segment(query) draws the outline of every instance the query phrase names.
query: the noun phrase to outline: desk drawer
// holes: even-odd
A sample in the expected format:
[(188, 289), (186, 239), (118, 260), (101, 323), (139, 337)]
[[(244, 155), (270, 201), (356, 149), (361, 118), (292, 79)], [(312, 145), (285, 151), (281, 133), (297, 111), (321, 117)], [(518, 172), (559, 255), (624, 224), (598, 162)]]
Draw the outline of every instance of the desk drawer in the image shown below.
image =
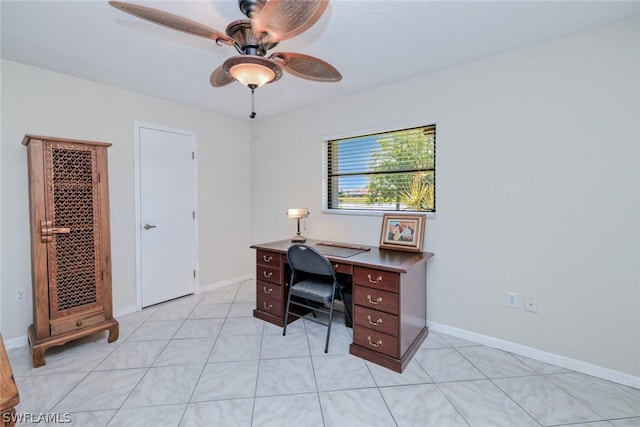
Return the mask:
[(262, 265), (276, 268), (280, 268), (282, 263), (282, 259), (283, 255), (282, 254), (266, 251), (261, 250), (257, 250), (257, 255), (256, 259), (258, 265)]
[(280, 302), (284, 300), (283, 291), (283, 286), (276, 284), (259, 280), (256, 280), (256, 295), (261, 296), (275, 300)]
[(280, 300), (273, 299), (263, 295), (259, 294), (257, 296), (257, 310), (269, 313), (275, 316), (280, 317), (284, 317), (283, 307), (284, 303)]
[(265, 266), (261, 265), (257, 265), (257, 275), (256, 279), (258, 280), (267, 281), (278, 285), (282, 284), (283, 279), (282, 270), (279, 268)]
[(371, 309), (382, 311), (392, 314), (397, 315), (399, 314), (399, 299), (397, 294), (396, 294), (362, 286), (354, 286), (354, 304)]
[(370, 269), (359, 267), (354, 267), (354, 283), (360, 285), (380, 289), (391, 292), (398, 293), (399, 291), (399, 273)]
[(337, 273), (342, 273), (350, 275), (353, 275), (353, 266), (351, 265), (340, 263), (334, 261), (333, 260), (332, 265), (334, 269)]
[(399, 323), (398, 316), (380, 311), (370, 309), (356, 305), (354, 311), (354, 320), (356, 324), (370, 329), (388, 334), (397, 337), (399, 334)]
[(354, 343), (362, 347), (382, 353), (383, 353), (394, 358), (400, 358), (399, 349), (399, 341), (397, 337), (386, 334), (366, 328), (356, 326), (353, 331), (354, 335), (353, 339)]

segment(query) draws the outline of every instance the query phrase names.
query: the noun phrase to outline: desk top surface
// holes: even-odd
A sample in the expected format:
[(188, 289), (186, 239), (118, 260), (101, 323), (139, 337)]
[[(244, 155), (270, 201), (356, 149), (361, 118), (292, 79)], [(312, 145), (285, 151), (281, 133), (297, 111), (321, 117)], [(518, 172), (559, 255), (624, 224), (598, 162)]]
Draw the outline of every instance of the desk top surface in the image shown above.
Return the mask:
[[(403, 273), (408, 271), (429, 260), (434, 254), (430, 252), (408, 252), (347, 243), (316, 240), (309, 239), (303, 244), (314, 247), (324, 253), (332, 261), (352, 265)], [(252, 245), (251, 248), (286, 254), (289, 247), (293, 244), (290, 239)]]

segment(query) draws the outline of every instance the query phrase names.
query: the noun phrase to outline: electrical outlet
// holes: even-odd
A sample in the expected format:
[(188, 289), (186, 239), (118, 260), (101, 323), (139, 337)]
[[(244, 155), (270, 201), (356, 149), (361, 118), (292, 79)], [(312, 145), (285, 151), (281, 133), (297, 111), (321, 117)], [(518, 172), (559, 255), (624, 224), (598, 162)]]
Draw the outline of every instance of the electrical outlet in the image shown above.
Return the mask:
[(518, 308), (518, 294), (514, 292), (507, 292), (506, 297), (506, 306), (512, 308)]
[(25, 303), (27, 300), (27, 292), (26, 288), (16, 289), (16, 297), (15, 302), (18, 303)]
[(524, 300), (524, 308), (525, 310), (530, 312), (537, 313), (538, 311), (538, 302), (537, 298), (533, 297), (525, 297)]

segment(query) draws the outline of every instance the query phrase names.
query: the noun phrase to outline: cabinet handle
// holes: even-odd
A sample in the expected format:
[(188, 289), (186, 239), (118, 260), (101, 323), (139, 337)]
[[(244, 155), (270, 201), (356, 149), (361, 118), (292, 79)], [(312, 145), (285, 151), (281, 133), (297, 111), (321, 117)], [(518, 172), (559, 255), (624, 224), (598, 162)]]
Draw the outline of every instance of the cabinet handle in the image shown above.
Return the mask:
[(380, 318), (376, 321), (374, 322), (373, 323), (372, 318), (369, 314), (367, 317), (367, 318), (370, 324), (376, 326), (380, 325), (383, 322), (382, 318)]
[(372, 298), (371, 295), (367, 295), (368, 302), (371, 304), (377, 305), (383, 301), (383, 299), (382, 297), (378, 297), (374, 302), (371, 298)]
[(65, 234), (70, 233), (70, 228), (66, 227), (54, 227), (48, 229), (48, 232), (52, 234)]
[(371, 337), (372, 336), (368, 336), (368, 341), (369, 345), (373, 346), (374, 347), (380, 347), (378, 346), (382, 345), (382, 340), (378, 340), (376, 343), (372, 342)]
[(271, 293), (273, 289), (271, 288), (267, 289), (266, 286), (263, 286), (263, 290), (265, 294), (269, 294)]
[(263, 255), (263, 261), (267, 263), (270, 263), (272, 260), (273, 259), (272, 256), (267, 257), (266, 255)]
[(77, 328), (78, 327), (82, 326), (83, 323), (82, 320), (78, 320), (76, 323)]
[(269, 272), (263, 271), (263, 276), (266, 278), (270, 278), (273, 274), (273, 272)]
[(45, 243), (51, 242), (53, 234), (66, 234), (70, 233), (71, 229), (67, 227), (52, 227), (52, 221), (40, 220), (41, 230), (41, 241)]
[(269, 310), (273, 307), (272, 304), (268, 304), (267, 306), (267, 303), (263, 302), (263, 305), (264, 309)]
[(338, 270), (339, 268), (339, 264), (335, 264), (334, 266), (334, 270)]
[(378, 284), (383, 279), (382, 276), (378, 276), (375, 280), (373, 280), (371, 274), (368, 274), (367, 277), (369, 282), (373, 284)]

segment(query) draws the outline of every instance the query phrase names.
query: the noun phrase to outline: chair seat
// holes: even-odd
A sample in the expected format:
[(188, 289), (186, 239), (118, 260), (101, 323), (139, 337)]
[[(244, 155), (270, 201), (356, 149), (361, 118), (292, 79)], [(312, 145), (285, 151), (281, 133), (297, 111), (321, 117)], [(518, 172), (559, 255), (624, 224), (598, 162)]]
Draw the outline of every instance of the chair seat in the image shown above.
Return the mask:
[(325, 280), (314, 278), (309, 278), (293, 285), (290, 291), (291, 294), (295, 296), (323, 303), (328, 303), (332, 301), (334, 289), (333, 283)]

